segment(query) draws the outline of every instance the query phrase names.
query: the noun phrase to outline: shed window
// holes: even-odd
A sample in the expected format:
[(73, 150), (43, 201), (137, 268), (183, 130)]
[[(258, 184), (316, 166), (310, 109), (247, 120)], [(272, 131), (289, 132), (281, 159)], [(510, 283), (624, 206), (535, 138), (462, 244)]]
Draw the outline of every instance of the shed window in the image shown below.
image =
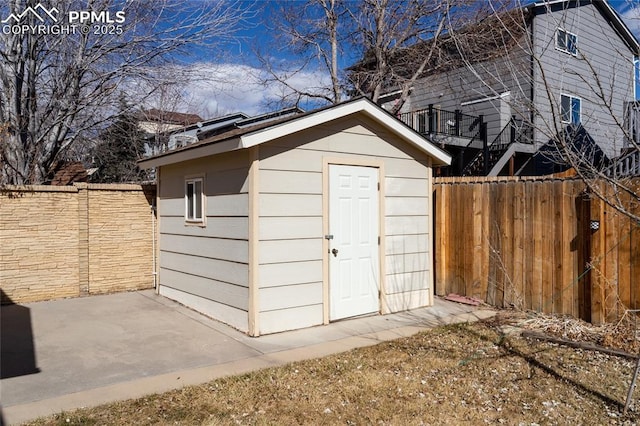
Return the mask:
[(185, 201), (185, 221), (190, 222), (203, 223), (204, 214), (203, 213), (203, 178), (192, 178), (186, 180)]
[(577, 37), (576, 35), (562, 29), (558, 29), (556, 35), (556, 48), (564, 52), (571, 54), (575, 56), (577, 53)]
[(579, 124), (581, 121), (581, 99), (573, 96), (562, 94), (561, 97), (561, 121), (564, 123)]

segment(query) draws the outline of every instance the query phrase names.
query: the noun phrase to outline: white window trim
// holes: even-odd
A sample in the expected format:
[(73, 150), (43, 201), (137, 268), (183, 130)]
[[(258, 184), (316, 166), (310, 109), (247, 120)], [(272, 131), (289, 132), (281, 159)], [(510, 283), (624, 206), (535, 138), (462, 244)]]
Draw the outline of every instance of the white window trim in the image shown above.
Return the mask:
[[(566, 53), (573, 56), (577, 56), (578, 47), (578, 36), (571, 32), (559, 27), (556, 30), (555, 35), (555, 39), (554, 41), (556, 50)], [(568, 49), (568, 44), (567, 35), (571, 35), (575, 37), (575, 52), (572, 52)], [(565, 44), (567, 48), (563, 48), (558, 45), (558, 33), (561, 31), (565, 33)]]
[[(565, 93), (561, 93), (560, 102), (560, 119), (561, 123), (566, 124), (578, 124), (582, 123), (582, 98), (571, 94)], [(572, 110), (570, 109), (569, 119), (568, 121), (564, 120), (562, 116), (562, 97), (565, 96), (569, 98), (570, 103), (570, 107), (572, 109), (573, 99), (578, 99), (580, 102), (580, 106), (579, 115), (580, 119), (578, 123), (573, 123), (572, 119), (573, 113), (572, 115)]]
[[(206, 201), (204, 183), (204, 178), (201, 174), (196, 176), (189, 176), (185, 177), (184, 192), (184, 201), (185, 199), (184, 208), (184, 217), (186, 225), (195, 225), (204, 226), (206, 217), (206, 207), (205, 203)], [(188, 188), (190, 183), (194, 183), (196, 182), (200, 182), (201, 193), (200, 194), (201, 201), (200, 202), (201, 209), (200, 210), (200, 217), (189, 218), (189, 199), (188, 197), (189, 193)], [(195, 210), (195, 205), (194, 208), (194, 213), (196, 213)]]
[(640, 100), (640, 98), (636, 96), (638, 88), (638, 82), (636, 77), (637, 75), (637, 70), (639, 66), (640, 68), (640, 57), (635, 55), (632, 57), (633, 71), (632, 79), (633, 83), (633, 97), (634, 101), (636, 101)]

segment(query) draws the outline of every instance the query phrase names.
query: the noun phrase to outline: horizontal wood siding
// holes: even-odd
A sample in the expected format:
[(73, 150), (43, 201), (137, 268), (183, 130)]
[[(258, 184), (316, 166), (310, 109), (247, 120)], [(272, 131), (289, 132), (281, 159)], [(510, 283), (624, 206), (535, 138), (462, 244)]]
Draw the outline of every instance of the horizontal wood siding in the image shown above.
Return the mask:
[(313, 194), (285, 194), (261, 193), (259, 196), (259, 208), (261, 217), (317, 217), (318, 213), (322, 211), (322, 196)]
[(161, 286), (159, 289), (159, 294), (179, 302), (201, 313), (245, 332), (247, 331), (247, 315), (246, 310), (238, 309), (213, 300), (186, 292), (174, 289), (167, 286)]
[(248, 263), (248, 243), (246, 240), (206, 237), (194, 238), (189, 235), (185, 235), (163, 234), (161, 238), (160, 242), (165, 252), (177, 253), (219, 260), (222, 260), (239, 263)]
[(260, 328), (262, 334), (266, 334), (284, 331), (309, 327), (320, 324), (316, 320), (317, 317), (322, 318), (322, 304), (313, 304), (315, 305), (297, 306), (289, 308), (262, 312), (260, 316)]
[[(272, 141), (260, 146), (259, 215), (259, 279), (260, 333), (264, 333), (319, 324), (323, 322), (322, 291), (322, 261), (323, 257), (322, 210), (323, 158), (327, 157), (358, 161), (374, 158), (384, 161), (385, 175), (381, 181), (386, 193), (384, 217), (386, 229), (386, 252), (392, 255), (386, 260), (386, 281), (395, 283), (386, 288), (394, 301), (394, 309), (403, 305), (413, 307), (428, 304), (428, 292), (432, 290), (427, 221), (431, 219), (431, 210), (429, 188), (428, 160), (425, 154), (396, 140), (377, 126), (365, 119), (345, 118), (293, 136)], [(404, 292), (409, 296), (402, 301)]]
[(262, 240), (261, 244), (261, 250), (259, 254), (259, 264), (271, 264), (287, 262), (296, 262), (317, 260), (318, 254), (322, 249), (322, 238), (304, 238), (301, 239)]
[(172, 287), (176, 290), (191, 294), (197, 295), (210, 300), (214, 300), (224, 305), (246, 311), (247, 309), (248, 287), (236, 285), (212, 279), (203, 280), (201, 276), (188, 273), (180, 272), (164, 268), (163, 273), (168, 281), (174, 283)]
[(430, 258), (431, 252), (428, 246), (432, 210), (429, 178), (430, 174), (427, 166), (417, 163), (422, 169), (419, 174), (408, 176), (397, 175), (385, 181), (385, 229), (386, 235), (385, 250), (388, 254), (385, 260), (385, 303), (390, 312), (407, 309), (412, 309), (429, 303), (430, 294), (433, 292), (432, 271)]
[[(623, 103), (634, 100), (633, 87), (633, 58), (635, 53), (627, 46), (597, 7), (591, 4), (587, 4), (580, 7), (558, 8), (552, 12), (539, 15), (535, 18), (534, 37), (537, 58), (535, 70), (536, 80), (535, 104), (540, 115), (535, 126), (541, 130), (541, 138), (549, 139), (566, 125), (559, 123), (560, 97), (562, 93), (582, 98), (582, 125), (609, 157), (618, 156), (623, 145), (623, 135), (620, 127), (623, 122)], [(578, 54), (574, 56), (555, 48), (555, 37), (558, 26), (576, 35)]]
[[(320, 170), (304, 170), (300, 163), (288, 164), (282, 161), (290, 152), (266, 145), (261, 151), (258, 203), (259, 201), (259, 273), (259, 326), (261, 334), (306, 327), (322, 323), (322, 176)], [(279, 152), (274, 158), (270, 156), (270, 152)], [(311, 165), (309, 158), (305, 158), (305, 163)]]
[[(162, 167), (160, 173), (159, 213), (160, 251), (159, 259), (160, 271), (159, 277), (161, 292), (193, 308), (201, 307), (205, 313), (243, 330), (247, 331), (249, 242), (248, 219), (248, 181), (249, 159), (247, 152), (241, 151), (213, 156)], [(185, 197), (184, 181), (188, 177), (204, 177), (206, 218), (204, 226), (188, 224), (184, 221)]]
[(298, 262), (292, 261), (260, 265), (260, 278), (261, 288), (292, 285), (313, 282), (322, 280), (322, 261), (319, 260)]
[(259, 189), (261, 194), (294, 194), (321, 195), (322, 187), (322, 175), (320, 171), (316, 172), (288, 170), (273, 170), (267, 169), (261, 171), (260, 187)]
[(307, 239), (314, 239), (321, 238), (322, 230), (322, 217), (316, 216), (312, 217), (260, 217), (259, 237), (261, 241), (274, 240)]
[[(159, 224), (159, 232), (163, 235), (172, 235), (193, 236), (207, 238), (214, 238), (244, 240), (248, 240), (248, 217), (207, 217), (206, 227), (192, 226), (184, 226), (184, 216), (166, 216), (162, 215), (162, 220)], [(174, 233), (177, 229), (179, 233)]]
[(430, 303), (430, 297), (429, 293), (422, 290), (416, 291), (407, 291), (399, 293), (391, 293), (386, 296), (386, 303), (390, 312), (399, 312), (414, 309), (417, 307), (426, 306)]
[[(527, 51), (528, 41), (524, 40), (520, 45), (523, 49), (517, 49), (507, 56), (480, 63), (474, 63), (472, 67), (462, 67), (416, 81), (410, 98), (411, 102), (403, 107), (403, 112), (412, 110), (414, 111), (426, 109), (431, 104), (442, 110), (451, 111), (459, 110), (466, 114), (477, 116), (484, 115), (489, 143), (495, 138), (504, 126), (504, 109), (508, 110), (508, 116), (515, 115), (528, 118), (528, 111), (530, 107), (531, 87), (531, 73), (530, 56)], [(508, 92), (509, 96), (505, 99), (495, 97)], [(484, 99), (484, 102), (477, 102)]]
[(248, 281), (246, 273), (246, 264), (226, 261), (204, 257), (170, 252), (163, 249), (160, 254), (160, 263), (162, 268), (180, 272), (188, 273), (205, 278), (226, 282), (242, 286), (248, 286)]
[(392, 236), (417, 235), (425, 235), (428, 231), (428, 215), (421, 216), (393, 216), (385, 218), (386, 228), (386, 236)]
[(261, 293), (260, 308), (261, 312), (265, 312), (291, 308), (293, 306), (297, 307), (317, 305), (322, 303), (322, 281), (310, 283), (273, 287), (262, 289)]

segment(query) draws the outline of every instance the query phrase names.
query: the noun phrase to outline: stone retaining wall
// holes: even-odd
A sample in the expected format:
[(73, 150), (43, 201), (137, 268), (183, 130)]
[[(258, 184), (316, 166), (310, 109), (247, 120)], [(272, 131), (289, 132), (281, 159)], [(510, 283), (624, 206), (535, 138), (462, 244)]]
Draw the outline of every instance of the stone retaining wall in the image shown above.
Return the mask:
[(155, 186), (88, 184), (76, 184), (72, 186), (13, 186), (0, 189), (0, 289), (3, 303), (21, 303), (68, 297), (152, 288), (154, 284), (153, 270), (155, 223), (151, 204), (155, 198)]

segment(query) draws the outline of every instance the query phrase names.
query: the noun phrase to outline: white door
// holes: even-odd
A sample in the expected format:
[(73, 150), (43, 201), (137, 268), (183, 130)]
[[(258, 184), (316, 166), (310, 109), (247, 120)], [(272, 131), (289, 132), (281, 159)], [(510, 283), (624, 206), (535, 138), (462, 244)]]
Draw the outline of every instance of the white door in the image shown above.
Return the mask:
[(379, 221), (378, 182), (378, 169), (369, 167), (329, 165), (329, 234), (334, 236), (329, 241), (329, 260), (330, 278), (329, 285), (330, 321), (379, 311), (379, 254), (378, 249)]

